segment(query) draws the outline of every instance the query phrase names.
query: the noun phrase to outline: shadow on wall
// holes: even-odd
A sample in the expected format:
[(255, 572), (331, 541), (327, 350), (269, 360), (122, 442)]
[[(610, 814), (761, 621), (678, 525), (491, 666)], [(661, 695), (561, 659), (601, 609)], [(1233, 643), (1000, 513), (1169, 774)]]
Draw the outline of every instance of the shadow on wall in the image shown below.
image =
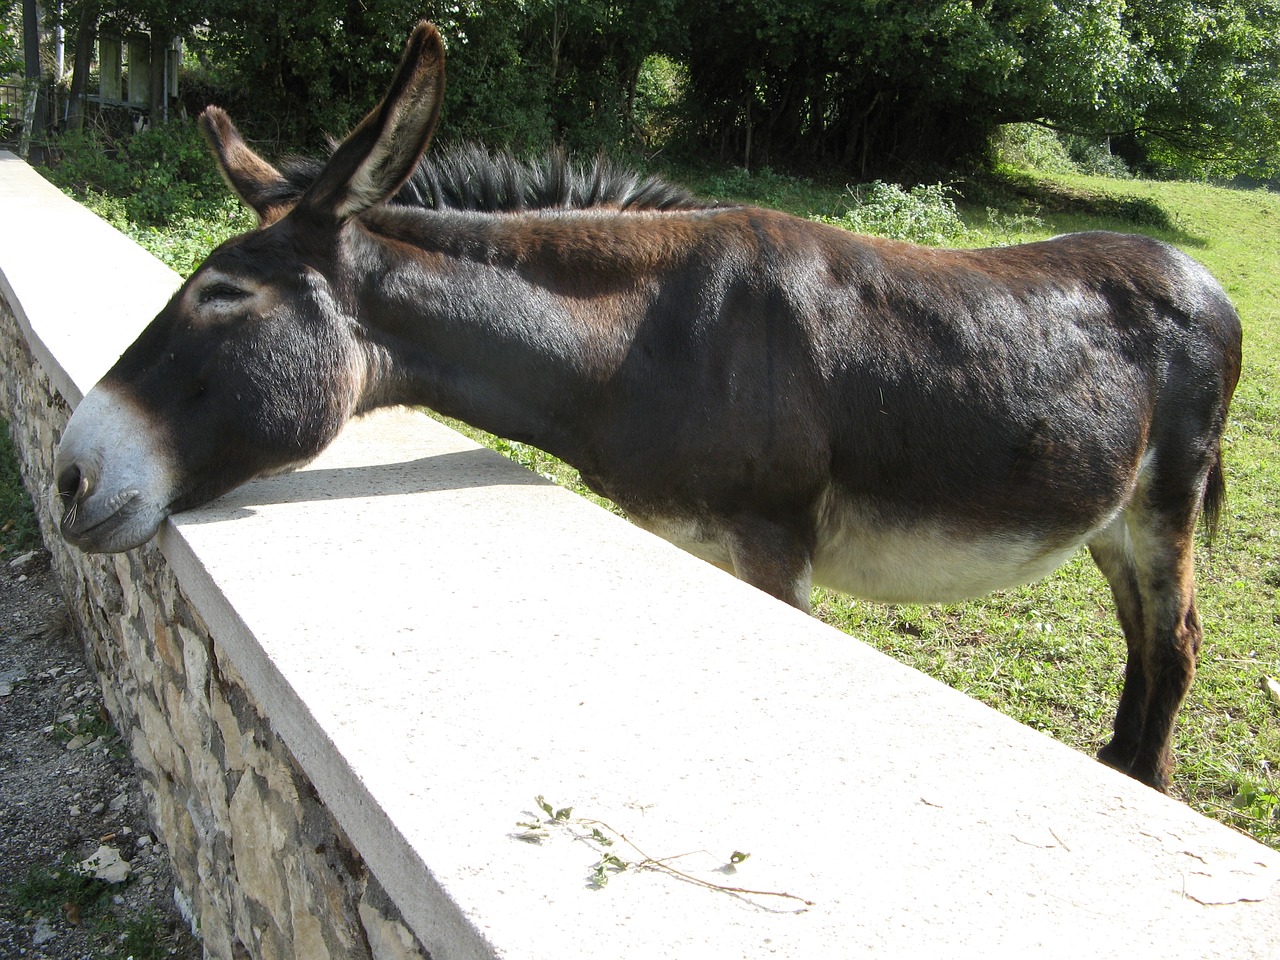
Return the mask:
[(454, 452), (395, 463), (307, 469), (261, 478), (231, 492), (211, 504), (208, 511), (203, 509), (184, 514), (184, 523), (197, 524), (226, 521), (229, 516), (245, 515), (254, 507), (294, 503), (318, 502), (390, 496), (409, 496), (426, 493), (495, 486), (556, 486), (551, 482), (530, 471), (519, 473), (512, 471), (510, 461), (495, 452), (485, 449)]

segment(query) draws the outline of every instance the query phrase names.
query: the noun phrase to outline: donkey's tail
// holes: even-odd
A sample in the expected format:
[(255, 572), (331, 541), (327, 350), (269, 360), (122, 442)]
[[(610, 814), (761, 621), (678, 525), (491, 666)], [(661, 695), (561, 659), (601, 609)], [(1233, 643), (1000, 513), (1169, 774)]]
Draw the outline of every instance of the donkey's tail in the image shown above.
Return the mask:
[(1215, 452), (1214, 460), (1208, 475), (1202, 501), (1202, 517), (1207, 544), (1211, 549), (1218, 530), (1222, 511), (1226, 501), (1227, 489), (1221, 446)]

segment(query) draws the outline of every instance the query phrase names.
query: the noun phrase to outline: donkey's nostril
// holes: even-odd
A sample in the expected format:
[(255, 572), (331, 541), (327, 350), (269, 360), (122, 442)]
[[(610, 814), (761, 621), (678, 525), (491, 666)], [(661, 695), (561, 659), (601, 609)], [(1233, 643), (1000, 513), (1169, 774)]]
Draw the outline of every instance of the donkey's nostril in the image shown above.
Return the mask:
[(82, 499), (88, 490), (88, 479), (78, 466), (74, 464), (64, 469), (59, 475), (57, 481), (58, 492), (61, 498), (68, 506)]

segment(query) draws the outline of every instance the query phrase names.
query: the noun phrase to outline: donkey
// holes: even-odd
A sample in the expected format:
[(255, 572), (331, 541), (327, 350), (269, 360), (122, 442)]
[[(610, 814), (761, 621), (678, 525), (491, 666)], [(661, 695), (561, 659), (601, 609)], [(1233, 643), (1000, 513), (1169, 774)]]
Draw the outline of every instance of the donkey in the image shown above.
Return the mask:
[(228, 184), (258, 215), (259, 227), (216, 248), (74, 412), (55, 457), (64, 538), (85, 551), (123, 551), (148, 541), (168, 514), (200, 505), (253, 478), (311, 460), (351, 417), (388, 404), (422, 405), (558, 455), (639, 523), (778, 598), (805, 609), (813, 582), (879, 601), (949, 602), (1044, 577), (1084, 543), (1110, 584), (1128, 649), (1124, 689), (1103, 761), (1160, 790), (1169, 786), (1171, 727), (1193, 677), (1202, 633), (1194, 601), (1193, 534), (1202, 514), (1213, 528), (1225, 491), (1219, 444), (1241, 364), (1241, 325), (1228, 297), (1201, 266), (1165, 244), (1139, 237), (1093, 232), (1000, 250), (940, 250), (863, 237), (768, 210), (701, 203), (659, 183), (634, 179), (615, 190), (606, 171), (572, 178), (551, 164), (538, 201), (524, 192), (530, 169), (490, 164), (482, 188), (451, 187), (415, 171), (437, 123), (444, 87), (444, 44), (427, 22), (414, 29), (386, 96), (324, 162), (279, 170), (253, 152), (221, 109), (208, 107), (200, 121)]

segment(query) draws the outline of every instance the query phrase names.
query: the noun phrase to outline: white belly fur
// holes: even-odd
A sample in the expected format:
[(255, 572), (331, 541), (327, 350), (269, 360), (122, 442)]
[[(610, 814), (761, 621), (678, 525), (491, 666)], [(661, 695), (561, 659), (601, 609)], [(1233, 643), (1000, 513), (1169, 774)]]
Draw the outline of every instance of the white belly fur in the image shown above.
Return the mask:
[[(885, 518), (872, 509), (829, 491), (820, 504), (817, 520), (817, 544), (812, 563), (812, 583), (868, 600), (892, 603), (947, 603), (976, 598), (1000, 590), (1039, 580), (1058, 568), (1082, 545), (1113, 522), (1121, 507), (1086, 531), (1046, 538), (1027, 533), (1007, 532), (975, 536), (955, 532), (938, 522), (905, 523)], [(716, 524), (682, 519), (632, 516), (633, 522), (701, 558), (733, 573), (731, 534)], [(807, 598), (809, 579), (796, 587)]]
[(877, 517), (874, 511), (829, 492), (820, 508), (817, 546), (813, 563), (813, 582), (865, 599), (883, 602), (945, 603), (975, 598), (999, 590), (1038, 580), (1062, 565), (1095, 531), (1111, 522), (1110, 516), (1093, 529), (1074, 536), (1043, 539), (1031, 533), (1003, 533), (972, 536), (954, 532), (935, 522), (904, 524)]

